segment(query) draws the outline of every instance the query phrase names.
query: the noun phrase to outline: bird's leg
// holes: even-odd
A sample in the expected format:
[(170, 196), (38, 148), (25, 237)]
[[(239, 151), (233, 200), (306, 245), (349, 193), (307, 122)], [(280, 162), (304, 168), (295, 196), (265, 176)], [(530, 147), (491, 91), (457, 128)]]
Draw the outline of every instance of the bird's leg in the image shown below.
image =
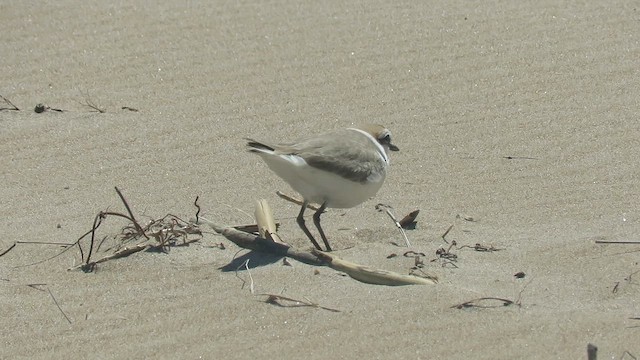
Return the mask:
[[(308, 205), (308, 201), (305, 200), (302, 205), (301, 209), (297, 218), (297, 222), (300, 227), (306, 235), (311, 241), (317, 250), (322, 250), (322, 249), (312, 235), (307, 227), (306, 227), (304, 218), (303, 217), (305, 210)], [(324, 239), (324, 235), (321, 231), (321, 235), (323, 236), (323, 241)], [(315, 217), (314, 215), (314, 219), (315, 221)]]
[(325, 251), (332, 251), (328, 241), (320, 224), (320, 217), (326, 208), (326, 202), (321, 205), (321, 206), (315, 213), (313, 217), (314, 223), (319, 232), (327, 250)]

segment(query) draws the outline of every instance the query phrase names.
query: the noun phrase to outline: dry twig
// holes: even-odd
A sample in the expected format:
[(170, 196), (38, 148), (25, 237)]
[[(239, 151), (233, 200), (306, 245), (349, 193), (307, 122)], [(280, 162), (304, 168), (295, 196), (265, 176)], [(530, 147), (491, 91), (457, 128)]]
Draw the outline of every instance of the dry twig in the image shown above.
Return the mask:
[(39, 288), (39, 286), (44, 286), (48, 292), (54, 303), (58, 309), (62, 314), (69, 324), (72, 324), (72, 321), (70, 319), (62, 309), (57, 301), (57, 300), (47, 285), (48, 284), (28, 284), (27, 286), (40, 291), (44, 291), (45, 290)]
[(251, 294), (255, 294), (255, 290), (254, 281), (249, 268), (248, 265), (250, 259), (248, 259), (242, 263), (236, 270), (235, 275), (237, 277), (243, 282), (242, 289), (243, 289), (246, 283), (247, 282), (238, 275), (238, 270), (240, 270), (243, 266), (249, 275), (250, 281), (250, 290)]
[(486, 246), (479, 244), (481, 243), (477, 243), (473, 246), (468, 245), (464, 245), (458, 248), (459, 249), (467, 248), (471, 248), (479, 252), (492, 252), (504, 250), (505, 249), (500, 248), (496, 248), (492, 245)]
[(5, 97), (1, 95), (0, 94), (0, 99), (2, 99), (6, 104), (10, 106), (11, 107), (0, 107), (0, 111), (8, 110), (9, 111), (19, 111), (20, 109), (16, 106), (8, 99)]
[(454, 224), (451, 224), (443, 234), (444, 235), (441, 235), (442, 240), (446, 243), (449, 244), (449, 243), (446, 239), (446, 237), (452, 229), (454, 226)]
[(640, 241), (615, 241), (599, 240), (595, 240), (595, 243), (598, 244), (633, 244), (637, 245), (640, 244)]
[(0, 257), (4, 256), (6, 254), (12, 250), (17, 244), (17, 242), (13, 242), (15, 243), (13, 244), (7, 249), (1, 253), (0, 252)]
[(407, 247), (411, 247), (411, 245), (402, 225), (399, 223), (395, 216), (392, 212), (393, 208), (391, 206), (384, 204), (380, 203), (375, 206), (375, 209), (382, 212), (383, 210), (390, 217), (402, 235)]
[(625, 350), (620, 358), (620, 360), (624, 360), (628, 354), (628, 357), (634, 360), (637, 360), (637, 357), (630, 353), (629, 351)]
[[(479, 308), (494, 308), (508, 306), (515, 304), (517, 304), (513, 301), (508, 299), (493, 297), (482, 297), (451, 306), (453, 308), (461, 309), (474, 307)], [(483, 305), (482, 303), (489, 301), (497, 301), (500, 303), (496, 305)]]
[[(335, 309), (322, 306), (316, 303), (308, 301), (299, 300), (279, 295), (271, 294), (258, 294), (261, 295), (267, 296), (266, 303), (273, 304), (282, 307), (313, 307), (322, 309), (327, 310), (333, 312), (340, 312), (340, 310)], [(286, 305), (278, 301), (286, 301), (291, 302), (294, 304)]]

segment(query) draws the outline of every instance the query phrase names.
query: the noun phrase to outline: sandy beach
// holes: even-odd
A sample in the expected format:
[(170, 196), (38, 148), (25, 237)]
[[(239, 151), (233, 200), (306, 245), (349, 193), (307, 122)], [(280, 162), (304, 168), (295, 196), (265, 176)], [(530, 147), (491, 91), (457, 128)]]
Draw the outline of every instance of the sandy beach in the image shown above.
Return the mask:
[[(587, 359), (587, 343), (597, 345), (600, 359), (640, 359), (640, 245), (605, 242), (640, 242), (640, 120), (640, 11), (632, 1), (563, 2), (444, 1), (428, 2), (267, 2), (243, 1), (189, 2), (112, 2), (63, 0), (54, 4), (32, 1), (0, 3), (0, 95), (10, 102), (0, 102), (0, 251), (0, 288), (0, 358), (5, 359), (477, 359)], [(278, 198), (275, 191), (292, 192), (258, 157), (246, 151), (246, 137), (277, 143), (363, 123), (387, 125), (401, 151), (391, 154), (391, 168), (377, 197), (349, 210), (329, 209), (322, 223), (339, 258), (407, 275), (417, 262), (405, 252), (421, 253), (421, 271), (438, 276), (437, 285), (391, 287), (361, 283), (328, 267), (313, 266), (244, 250), (207, 228), (200, 240), (162, 252), (145, 251), (99, 264), (92, 273), (69, 269), (83, 262), (77, 246), (55, 257), (90, 229), (99, 211), (127, 212), (113, 187), (119, 187), (140, 223), (171, 214), (184, 220), (194, 216), (196, 196), (203, 216), (222, 225), (251, 224), (256, 200), (266, 198), (280, 224), (279, 233), (288, 244), (306, 250), (312, 246), (294, 221), (300, 207)], [(418, 208), (417, 229), (406, 231), (413, 247), (407, 248), (389, 216), (374, 209), (377, 203), (389, 204), (399, 218)], [(114, 252), (113, 239), (129, 222), (108, 216), (97, 235), (106, 239), (96, 258)], [(269, 305), (264, 293), (303, 300), (326, 307)], [(455, 305), (481, 298), (501, 298), (513, 303), (481, 301), (459, 310)], [(238, 257), (251, 259), (247, 269), (237, 271)], [(448, 260), (435, 254), (442, 247), (456, 256)], [(41, 114), (33, 111), (39, 102), (49, 108)]]

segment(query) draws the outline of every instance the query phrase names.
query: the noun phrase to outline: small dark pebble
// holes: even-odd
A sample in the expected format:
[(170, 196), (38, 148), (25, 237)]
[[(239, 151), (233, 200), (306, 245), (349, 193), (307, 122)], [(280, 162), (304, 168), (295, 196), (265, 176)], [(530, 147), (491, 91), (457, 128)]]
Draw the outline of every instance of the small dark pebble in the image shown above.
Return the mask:
[(523, 272), (518, 272), (513, 276), (519, 279), (521, 279), (525, 277), (527, 275)]
[(37, 113), (41, 113), (45, 111), (46, 110), (46, 106), (44, 104), (40, 103), (35, 106), (34, 111)]

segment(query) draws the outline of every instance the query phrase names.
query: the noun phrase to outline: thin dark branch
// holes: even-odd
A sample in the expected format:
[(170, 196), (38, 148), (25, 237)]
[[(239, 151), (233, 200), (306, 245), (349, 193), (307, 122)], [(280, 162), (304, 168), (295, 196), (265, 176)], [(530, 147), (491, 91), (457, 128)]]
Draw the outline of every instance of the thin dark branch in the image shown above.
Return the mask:
[(116, 187), (114, 188), (121, 199), (130, 216), (130, 219), (138, 231), (147, 239), (149, 239), (140, 225), (136, 220), (128, 204), (120, 190)]
[(75, 245), (75, 243), (71, 244), (67, 243), (47, 242), (33, 241), (16, 241), (7, 249), (1, 253), (0, 252), (0, 257), (6, 254), (19, 244), (26, 244), (47, 245), (57, 245), (65, 247), (70, 247)]
[(65, 318), (68, 322), (70, 324), (72, 324), (72, 322), (62, 309), (51, 291), (46, 283), (34, 283), (30, 284), (27, 284), (27, 286), (32, 288), (36, 290), (44, 292), (45, 290), (38, 287), (45, 287), (47, 292), (48, 292), (54, 303)]
[(135, 223), (135, 221), (131, 218), (125, 215), (120, 213), (110, 212), (101, 212), (96, 215), (92, 228), (89, 232), (84, 234), (77, 242), (78, 246), (80, 250), (81, 258), (84, 259), (84, 256), (82, 248), (80, 244), (80, 240), (90, 233), (91, 235), (90, 245), (86, 260), (85, 265), (89, 264), (91, 256), (92, 255), (95, 242), (95, 233), (98, 228), (101, 224), (103, 219), (108, 215), (116, 216), (124, 218)]
[(1, 253), (0, 252), (0, 257), (3, 256), (13, 249), (17, 244), (17, 242), (13, 242), (15, 243), (12, 245), (6, 250)]
[[(279, 295), (271, 294), (258, 294), (261, 295), (267, 296), (266, 303), (276, 305), (282, 307), (313, 307), (334, 312), (341, 312), (340, 310), (319, 305), (310, 301), (305, 301), (291, 298)], [(279, 302), (280, 301), (286, 301), (294, 303), (290, 305), (286, 305)]]
[(503, 158), (511, 160), (517, 159), (532, 160), (538, 160), (538, 158), (522, 156), (503, 156)]
[(4, 107), (0, 108), (0, 111), (6, 110), (15, 111), (19, 111), (20, 109), (16, 106), (8, 99), (1, 95), (0, 94), (0, 98), (6, 103), (11, 106), (10, 108), (6, 108)]
[(16, 241), (17, 244), (27, 244), (46, 245), (56, 245), (66, 247), (75, 245), (75, 243), (63, 243), (53, 242), (33, 241)]
[[(91, 232), (91, 237), (89, 250), (87, 255), (86, 264), (88, 264), (90, 260), (93, 250), (95, 239), (95, 232), (102, 222), (102, 220), (104, 216), (102, 212), (95, 216)], [(80, 243), (78, 243), (79, 248), (80, 247)], [(81, 249), (81, 253), (82, 255), (82, 251)]]
[(501, 306), (507, 306), (517, 304), (513, 301), (508, 299), (493, 297), (482, 297), (451, 306), (451, 308), (463, 309), (472, 307), (483, 308), (494, 308), (499, 306), (493, 305), (494, 306), (486, 305), (480, 305), (479, 303), (483, 301), (492, 300), (502, 302)]
[(194, 222), (198, 223), (199, 221), (199, 216), (201, 209), (198, 203), (199, 196), (196, 196), (196, 198), (194, 202), (194, 205), (197, 209), (197, 211), (195, 215), (196, 221)]
[(78, 245), (81, 254), (81, 258), (85, 258), (84, 257), (80, 243), (81, 240), (93, 232), (94, 231), (93, 229), (86, 232), (86, 233), (79, 237), (77, 241), (70, 246), (66, 248), (60, 252), (48, 258), (43, 259), (33, 263), (23, 265), (15, 266), (15, 268), (19, 268), (32, 266), (40, 264), (53, 259), (63, 254), (73, 248), (74, 245)]
[(47, 285), (47, 289), (49, 293), (55, 304), (59, 310), (63, 315), (70, 325), (72, 322), (62, 309), (58, 303), (56, 299), (51, 291)]
[(615, 241), (599, 240), (595, 240), (595, 243), (598, 244), (636, 244), (636, 245), (640, 244), (640, 241)]
[(441, 237), (442, 239), (445, 243), (449, 244), (449, 243), (446, 239), (446, 237), (452, 229), (454, 226), (454, 224), (451, 224), (444, 233)]
[(638, 360), (637, 359), (634, 355), (629, 352), (630, 351), (625, 350), (623, 353), (622, 357), (619, 359), (624, 360), (627, 355), (634, 360)]

